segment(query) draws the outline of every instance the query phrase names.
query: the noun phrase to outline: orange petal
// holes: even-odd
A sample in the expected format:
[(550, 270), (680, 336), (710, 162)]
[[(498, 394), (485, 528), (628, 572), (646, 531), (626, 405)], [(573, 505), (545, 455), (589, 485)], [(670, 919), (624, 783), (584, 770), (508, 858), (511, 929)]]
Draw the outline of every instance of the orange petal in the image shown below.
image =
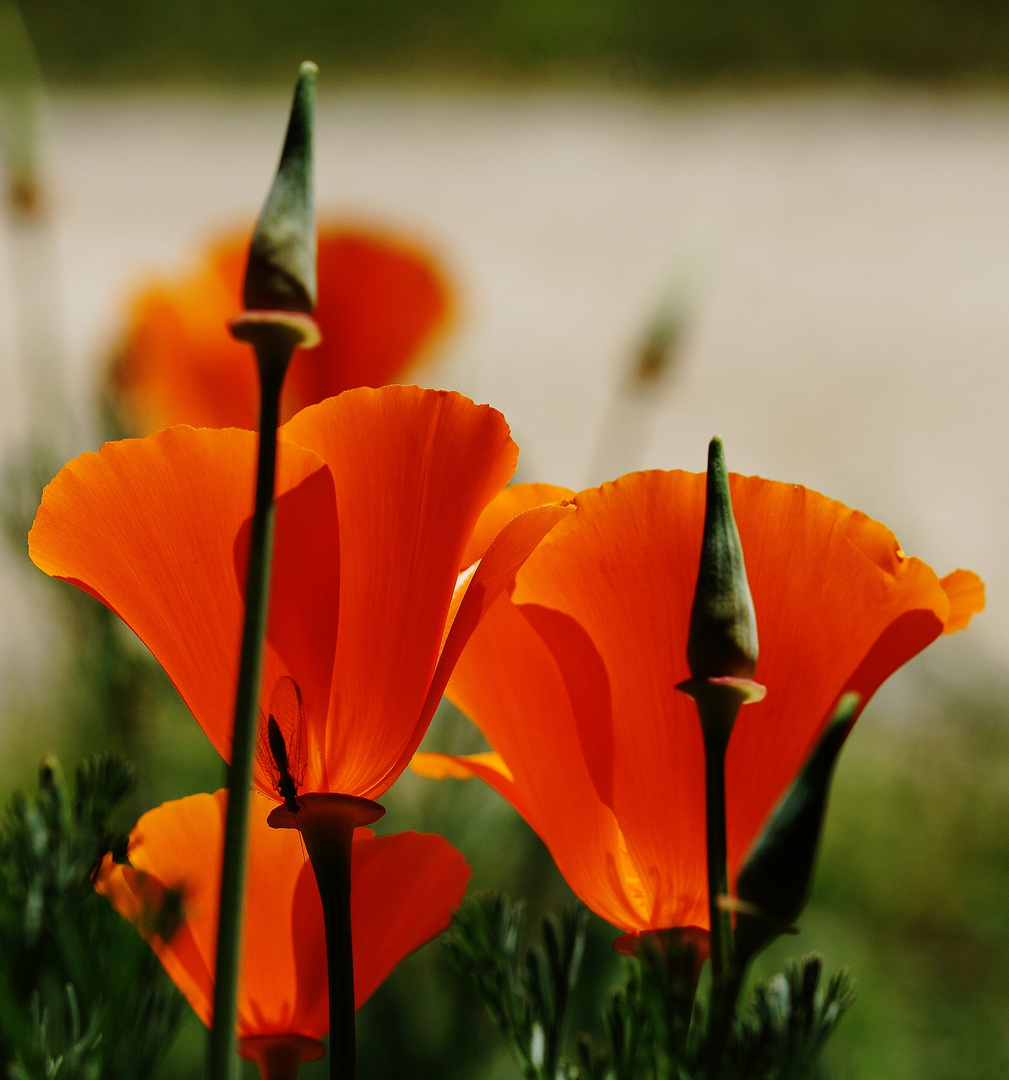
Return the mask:
[(463, 551), (479, 514), (513, 471), (517, 452), (501, 414), (452, 393), (403, 386), (353, 390), (303, 411), (282, 429), (282, 438), (312, 449), (328, 463), (333, 474), (340, 517), (340, 627), (326, 740), (330, 790), (373, 797), (394, 780), (389, 771), (401, 760), (413, 737), (432, 680)]
[[(508, 798), (539, 833), (571, 888), (596, 913), (627, 930), (648, 928), (649, 899), (642, 895), (639, 877), (627, 858), (615, 817), (600, 799), (582, 753), (576, 723), (562, 673), (547, 647), (515, 606), (504, 595), (497, 600), (473, 634), (454, 671), (447, 692), (452, 701), (476, 721), (507, 767), (495, 769), (493, 760), (465, 759), (465, 766)], [(565, 531), (577, 514), (557, 526)]]
[[(567, 879), (591, 907), (598, 903), (594, 887), (567, 870), (557, 837), (567, 830), (571, 846), (591, 843), (579, 834), (591, 797), (614, 811), (654, 927), (707, 924), (704, 854), (703, 751), (693, 703), (673, 687), (688, 676), (684, 647), (697, 569), (704, 507), (704, 476), (655, 472), (632, 475), (576, 497), (577, 512), (559, 525), (519, 571), (509, 617), (502, 599), (464, 653), (450, 688), (454, 699), (476, 720), (515, 777)], [(768, 687), (767, 698), (742, 712), (729, 748), (727, 771), (730, 862), (734, 868), (822, 728), (840, 693), (852, 687), (868, 697), (883, 678), (940, 633), (950, 605), (930, 568), (901, 554), (892, 533), (864, 516), (801, 487), (733, 476), (732, 493), (757, 615), (761, 652), (756, 678)], [(559, 788), (549, 812), (539, 806), (551, 787)], [(613, 839), (599, 832), (593, 840), (617, 854)], [(533, 632), (553, 667), (528, 642)]]
[(464, 895), (471, 872), (463, 856), (442, 837), (410, 831), (382, 837), (370, 837), (366, 829), (356, 831), (352, 855), (353, 889), (351, 898), (356, 1006), (360, 1007), (402, 959), (446, 928)]
[(417, 752), (411, 760), (411, 770), (420, 776), (436, 780), (449, 779), (468, 780), (478, 776), (478, 770), (490, 770), (508, 784), (514, 786), (514, 779), (500, 755), (495, 750), (468, 755), (456, 755), (434, 752)]
[[(138, 925), (171, 976), (204, 1023), (211, 1024), (223, 829), (228, 793), (221, 791), (168, 803), (143, 815), (130, 837), (130, 866), (119, 866), (106, 857), (95, 886), (119, 912)], [(296, 831), (271, 829), (266, 823), (267, 802), (254, 794), (250, 808), (249, 857), (236, 1034), (243, 1040), (283, 1034), (319, 1039), (328, 1031), (328, 995), (323, 914), (314, 877)], [(367, 999), (400, 960), (445, 928), (462, 898), (471, 872), (461, 854), (440, 836), (408, 832), (377, 839), (364, 828), (356, 832), (352, 856), (352, 923), (357, 1007)], [(182, 894), (182, 923), (166, 941), (151, 913), (169, 889)]]
[[(234, 429), (217, 431), (178, 427), (144, 439), (111, 443), (66, 465), (46, 489), (29, 538), (29, 555), (43, 571), (82, 587), (120, 615), (157, 657), (214, 745), (227, 759), (230, 755), (233, 702), (243, 604), (235, 567), (235, 541), (251, 507), (256, 435)], [(294, 445), (281, 447), (278, 465), (278, 581), (285, 586), (293, 576), (308, 576), (307, 568), (285, 569), (288, 549), (301, 530), (299, 514), (312, 528), (330, 520), (320, 503), (329, 479), (315, 477), (324, 464), (310, 451)], [(284, 660), (317, 662), (316, 652), (300, 653), (304, 633), (288, 615), (286, 602), (278, 597), (277, 616), (269, 625), (277, 653), (268, 650), (265, 667), (268, 678), (283, 670), (308, 686), (327, 681), (327, 672), (308, 672), (301, 663), (289, 671)], [(308, 557), (320, 596), (333, 594), (334, 586), (324, 578), (337, 572), (325, 559), (323, 539), (314, 536), (289, 557)]]
[(511, 585), (518, 570), (529, 555), (556, 524), (574, 510), (574, 506), (552, 504), (535, 507), (520, 514), (505, 526), (480, 561), (465, 590), (465, 594), (457, 607), (455, 595), (450, 613), (451, 627), (444, 642), (425, 702), (412, 735), (390, 773), (375, 789), (380, 790), (390, 785), (406, 766), (420, 743), (441, 700), (453, 668), (473, 631), (501, 593)]
[[(217, 427), (234, 426), (255, 429), (258, 423), (258, 380), (252, 350), (231, 338), (226, 324), (241, 308), (241, 287), (250, 234), (244, 230), (217, 241), (199, 267), (174, 281), (152, 285), (135, 300), (125, 341), (109, 378), (125, 424), (135, 431), (150, 432), (178, 423)], [(359, 385), (377, 386), (396, 379), (440, 337), (451, 319), (452, 295), (442, 270), (430, 254), (394, 236), (330, 223), (320, 226), (318, 241), (318, 303), (315, 317), (322, 330), (322, 344), (316, 349), (295, 353), (282, 394), (281, 415), (286, 419), (305, 406)]]
[[(312, 791), (329, 790), (325, 764), (325, 726), (328, 709), (337, 636), (339, 605), (339, 536), (333, 479), (328, 469), (322, 468), (276, 500), (271, 591), (261, 685), (261, 705), (266, 711), (280, 678), (290, 674), (300, 689), (306, 719), (304, 748), (306, 771), (298, 779), (299, 786)], [(237, 581), (245, 582), (250, 519), (245, 520), (236, 545)], [(278, 799), (271, 773), (265, 774), (257, 760), (255, 784), (263, 792)]]
[[(142, 816), (130, 837), (130, 866), (117, 866), (107, 856), (95, 886), (125, 916), (132, 919), (151, 944), (168, 973), (206, 1025), (211, 1023), (223, 829), (227, 792), (220, 791), (213, 795), (200, 794), (166, 804)], [(269, 829), (266, 823), (267, 802), (255, 794), (250, 809), (250, 833), (237, 1032), (241, 1038), (280, 1034), (320, 1038), (329, 1029), (324, 927), (318, 891), (296, 834)], [(137, 897), (149, 900), (157, 891), (175, 890), (182, 895), (182, 924), (166, 939), (138, 910)]]
[(410, 769), (420, 776), (435, 780), (449, 779), (466, 780), (476, 778), (481, 779), (496, 791), (511, 804), (535, 831), (541, 831), (533, 819), (532, 812), (515, 784), (513, 776), (498, 752), (491, 751), (461, 756), (430, 752), (417, 752), (411, 760)]
[(135, 300), (125, 341), (109, 377), (123, 422), (129, 429), (147, 433), (178, 423), (215, 427), (234, 426), (254, 429), (258, 420), (259, 384), (252, 349), (230, 337), (227, 322), (241, 310), (240, 296), (249, 236), (243, 232), (220, 241), (198, 268), (175, 281), (152, 285)]
[(966, 628), (969, 624), (973, 615), (982, 612), (985, 606), (985, 587), (983, 581), (972, 571), (958, 569), (940, 579), (940, 583), (949, 600), (949, 612), (946, 618), (943, 633), (950, 634)]
[(317, 270), (319, 296), (315, 316), (323, 335), (320, 348), (295, 354), (284, 390), (282, 414), (286, 420), (302, 408), (357, 386), (378, 387), (395, 381), (443, 335), (450, 321), (453, 305), (451, 291), (442, 270), (430, 254), (390, 234), (351, 228), (320, 231)]
[(460, 569), (465, 569), (482, 557), (491, 543), (511, 520), (525, 511), (538, 506), (553, 503), (563, 503), (573, 498), (575, 493), (570, 489), (542, 483), (512, 484), (500, 492), (483, 510), (466, 547)]

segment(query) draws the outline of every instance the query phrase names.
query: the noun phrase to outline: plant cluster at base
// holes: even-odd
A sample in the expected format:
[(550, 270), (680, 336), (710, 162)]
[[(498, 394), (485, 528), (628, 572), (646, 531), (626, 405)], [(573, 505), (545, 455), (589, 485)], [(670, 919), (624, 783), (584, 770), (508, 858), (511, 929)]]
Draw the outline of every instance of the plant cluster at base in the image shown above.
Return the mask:
[(109, 822), (135, 783), (132, 771), (117, 755), (89, 759), (77, 769), (74, 791), (66, 783), (57, 760), (43, 761), (35, 799), (19, 792), (9, 801), (0, 830), (0, 1067), (15, 1080), (124, 1080), (150, 1075), (168, 1052), (185, 1004), (145, 942), (94, 891), (93, 878), (104, 856), (125, 851), (125, 839)]
[(711, 1010), (705, 992), (698, 990), (696, 944), (670, 937), (650, 939), (634, 956), (625, 957), (622, 984), (613, 991), (600, 1016), (602, 1031), (567, 1034), (568, 1005), (576, 987), (585, 929), (585, 910), (579, 909), (542, 921), (542, 940), (522, 952), (523, 905), (497, 895), (472, 896), (462, 907), (445, 942), (450, 961), (472, 992), (482, 1001), (525, 1080), (797, 1080), (815, 1075), (823, 1045), (854, 998), (844, 971), (824, 982), (820, 957), (811, 955), (789, 964), (784, 973), (755, 986), (746, 1005), (737, 1011), (720, 1064), (711, 1069)]

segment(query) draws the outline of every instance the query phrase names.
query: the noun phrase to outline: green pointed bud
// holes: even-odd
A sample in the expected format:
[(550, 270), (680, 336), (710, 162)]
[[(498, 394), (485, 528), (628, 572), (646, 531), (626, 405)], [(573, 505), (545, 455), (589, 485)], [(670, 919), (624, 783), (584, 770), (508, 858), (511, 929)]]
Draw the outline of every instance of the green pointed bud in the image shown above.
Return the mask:
[(831, 719), (793, 784), (779, 802), (745, 860), (736, 884), (736, 938), (737, 962), (743, 966), (781, 933), (793, 931), (793, 924), (805, 905), (809, 895), (816, 853), (822, 829), (830, 787), (837, 758), (856, 717), (860, 702), (859, 694), (849, 693), (842, 697)]
[(251, 245), (244, 286), (244, 303), (247, 310), (274, 310), (311, 314), (316, 304), (316, 246), (312, 186), (312, 139), (314, 103), (317, 68), (314, 63), (302, 63), (294, 94), (286, 136), (276, 177), (259, 220)]
[(687, 642), (687, 661), (694, 680), (726, 677), (750, 679), (756, 667), (758, 648), (755, 614), (746, 575), (740, 539), (733, 515), (728, 477), (721, 440), (714, 437), (709, 444), (704, 528), (700, 561)]

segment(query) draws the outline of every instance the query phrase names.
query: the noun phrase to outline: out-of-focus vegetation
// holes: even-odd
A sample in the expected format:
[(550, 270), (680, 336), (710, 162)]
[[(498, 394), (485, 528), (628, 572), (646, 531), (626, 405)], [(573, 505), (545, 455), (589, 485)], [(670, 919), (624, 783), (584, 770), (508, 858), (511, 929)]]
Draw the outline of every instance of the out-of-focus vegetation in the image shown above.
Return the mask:
[(11, 799), (0, 827), (0, 1058), (6, 1075), (19, 1080), (77, 1080), (99, 1075), (110, 1080), (150, 1074), (169, 1049), (184, 1005), (180, 994), (166, 981), (152, 952), (140, 945), (134, 932), (95, 893), (90, 882), (106, 851), (125, 853), (126, 837), (112, 828), (109, 821), (134, 780), (130, 768), (115, 754), (82, 763), (71, 790), (56, 759), (46, 758), (40, 768), (37, 795), (31, 799), (21, 792)]
[(561, 74), (647, 83), (741, 77), (767, 79), (854, 76), (932, 78), (965, 77), (1004, 81), (1009, 67), (1009, 3), (1002, 0), (661, 0), (443, 0), (147, 0), (22, 0), (21, 6), (48, 78), (72, 82), (173, 80), (254, 81), (284, 78), (307, 55), (322, 63), (329, 80), (365, 74), (488, 75), (494, 77)]

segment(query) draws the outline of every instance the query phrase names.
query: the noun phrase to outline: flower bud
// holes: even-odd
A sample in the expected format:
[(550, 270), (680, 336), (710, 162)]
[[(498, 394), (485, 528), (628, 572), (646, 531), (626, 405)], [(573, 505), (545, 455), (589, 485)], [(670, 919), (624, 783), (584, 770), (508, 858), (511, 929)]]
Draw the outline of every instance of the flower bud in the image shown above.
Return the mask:
[(690, 620), (687, 644), (687, 658), (692, 680), (731, 677), (750, 680), (755, 670), (758, 653), (757, 631), (752, 599), (747, 581), (740, 539), (733, 515), (728, 478), (721, 440), (715, 437), (709, 444), (704, 528), (699, 569)]
[(311, 314), (316, 304), (316, 246), (312, 186), (312, 139), (315, 86), (317, 70), (315, 63), (302, 63), (294, 94), (286, 136), (276, 177), (257, 225), (250, 249), (243, 294), (246, 310), (286, 311)]

